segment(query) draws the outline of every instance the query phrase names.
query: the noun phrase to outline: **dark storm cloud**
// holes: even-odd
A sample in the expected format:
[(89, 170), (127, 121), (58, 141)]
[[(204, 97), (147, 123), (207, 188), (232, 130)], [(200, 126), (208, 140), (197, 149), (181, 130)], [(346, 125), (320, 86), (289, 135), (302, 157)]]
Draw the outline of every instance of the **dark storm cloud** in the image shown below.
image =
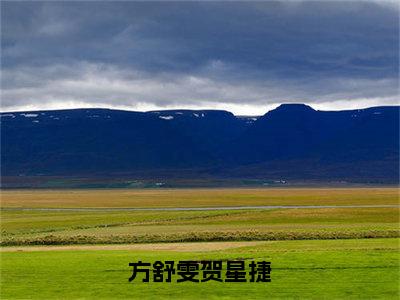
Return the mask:
[(316, 2), (288, 1), (284, 2), (12, 2), (2, 2), (2, 24), (3, 108), (62, 106), (66, 104), (81, 105), (123, 106), (127, 108), (183, 106), (188, 105), (195, 107), (236, 105), (236, 110), (240, 110), (240, 105), (270, 105), (284, 101), (305, 101), (309, 103), (356, 103), (395, 104), (398, 91), (399, 33), (398, 24), (399, 10), (394, 3), (368, 2)]

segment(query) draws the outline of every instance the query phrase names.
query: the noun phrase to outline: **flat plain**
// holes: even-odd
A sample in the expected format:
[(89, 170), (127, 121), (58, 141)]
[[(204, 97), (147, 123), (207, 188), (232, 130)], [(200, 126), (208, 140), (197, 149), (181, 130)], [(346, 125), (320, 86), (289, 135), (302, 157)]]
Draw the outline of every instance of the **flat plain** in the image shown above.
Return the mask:
[(399, 188), (390, 188), (271, 188), (213, 189), (122, 189), (64, 190), (5, 190), (1, 191), (2, 199), (2, 207), (40, 208), (85, 207), (136, 207), (140, 208), (159, 207), (203, 207), (267, 205), (340, 205), (399, 204)]
[[(354, 240), (279, 241), (272, 241), (250, 246), (241, 244), (237, 247), (210, 251), (199, 242), (197, 247), (185, 251), (171, 250), (158, 250), (155, 244), (154, 249), (136, 250), (112, 249), (108, 250), (88, 249), (73, 249), (57, 251), (7, 252), (2, 253), (2, 299), (163, 299), (263, 299), (267, 298), (298, 299), (398, 299), (399, 291), (398, 239), (360, 239)], [(176, 263), (180, 260), (237, 260), (271, 261), (271, 282), (247, 282), (243, 283), (213, 282), (194, 283), (190, 282), (177, 283), (176, 278), (170, 283), (141, 282), (141, 275), (132, 282), (127, 282), (133, 270), (127, 264), (140, 260), (146, 262), (154, 262), (158, 260), (172, 260)]]
[[(227, 299), (235, 298), (262, 299), (267, 295), (272, 298), (368, 298), (397, 299), (399, 295), (399, 189), (395, 188), (309, 188), (290, 188), (286, 189), (253, 189), (117, 190), (28, 190), (2, 191), (1, 242), (2, 299), (56, 299), (65, 295), (69, 298), (106, 299), (138, 298)], [(273, 268), (271, 283), (175, 283), (167, 284), (128, 282), (130, 274), (129, 262), (140, 259), (152, 262), (157, 260), (214, 259), (270, 260)], [(312, 206), (299, 208), (177, 211), (149, 211), (107, 210), (114, 208), (214, 207), (265, 206)], [(364, 205), (387, 205), (390, 207), (361, 207)], [(47, 210), (46, 208), (69, 208), (73, 210)], [(355, 206), (322, 208), (326, 206)], [(93, 210), (74, 210), (89, 207)]]

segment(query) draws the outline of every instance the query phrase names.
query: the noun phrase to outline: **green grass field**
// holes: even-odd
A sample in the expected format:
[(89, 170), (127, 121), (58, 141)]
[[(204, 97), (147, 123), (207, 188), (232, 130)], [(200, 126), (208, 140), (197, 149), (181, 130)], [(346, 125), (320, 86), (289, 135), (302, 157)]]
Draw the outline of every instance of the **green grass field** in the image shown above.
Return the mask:
[[(283, 241), (266, 242), (260, 245), (215, 251), (195, 250), (185, 252), (153, 250), (141, 251), (112, 250), (108, 251), (85, 250), (21, 252), (2, 252), (2, 299), (64, 299), (68, 298), (83, 299), (261, 299), (269, 298), (360, 299), (398, 299), (399, 291), (399, 247), (397, 239), (364, 239), (358, 240)], [(183, 260), (224, 260), (228, 259), (263, 260), (270, 261), (272, 268), (270, 283), (221, 283), (217, 282), (189, 283), (143, 283), (139, 280), (128, 282), (132, 270), (127, 263), (140, 260), (148, 262), (167, 259), (176, 261)]]
[[(339, 299), (347, 298), (374, 299), (399, 299), (399, 206), (399, 190), (395, 188), (303, 189), (203, 189), (181, 190), (26, 190), (2, 192), (1, 233), (1, 299), (8, 299), (77, 299), (167, 298), (176, 299), (232, 299), (298, 298)], [(272, 261), (272, 283), (147, 283), (127, 283), (130, 273), (129, 262), (139, 259), (145, 261), (199, 259), (251, 259)], [(19, 208), (131, 208), (247, 206), (248, 205), (391, 205), (396, 207), (381, 207), (269, 209), (209, 211), (56, 211), (19, 210)]]

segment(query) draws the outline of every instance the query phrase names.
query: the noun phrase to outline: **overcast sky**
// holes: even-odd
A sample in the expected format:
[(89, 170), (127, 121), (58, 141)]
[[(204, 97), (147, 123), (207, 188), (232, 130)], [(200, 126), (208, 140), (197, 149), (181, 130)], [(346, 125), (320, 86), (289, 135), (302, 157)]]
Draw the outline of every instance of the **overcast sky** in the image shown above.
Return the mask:
[(119, 108), (133, 110), (145, 110), (179, 108), (213, 108), (229, 110), (236, 114), (249, 115), (262, 114), (281, 103), (294, 102), (306, 103), (318, 109), (332, 110), (399, 104), (399, 1), (343, 1), (227, 2), (11, 2), (1, 1), (2, 111), (91, 107)]

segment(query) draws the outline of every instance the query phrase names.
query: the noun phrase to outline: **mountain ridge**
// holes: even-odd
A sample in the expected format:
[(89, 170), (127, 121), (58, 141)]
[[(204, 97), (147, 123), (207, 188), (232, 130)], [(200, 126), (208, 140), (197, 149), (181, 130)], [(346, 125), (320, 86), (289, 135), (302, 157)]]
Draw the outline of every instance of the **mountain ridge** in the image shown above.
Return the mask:
[[(1, 113), (1, 136), (2, 144), (1, 159), (3, 176), (27, 175), (32, 176), (70, 176), (126, 173), (139, 174), (151, 171), (157, 178), (157, 174), (187, 172), (195, 177), (201, 174), (208, 176), (255, 178), (284, 178), (373, 181), (398, 182), (399, 140), (399, 106), (381, 106), (364, 109), (337, 111), (321, 111), (304, 104), (283, 104), (261, 116), (236, 116), (225, 110), (188, 110), (184, 109), (141, 112), (106, 109), (77, 109), (12, 112)], [(354, 162), (362, 168), (356, 171), (349, 168)], [(338, 168), (348, 172), (337, 172)]]

